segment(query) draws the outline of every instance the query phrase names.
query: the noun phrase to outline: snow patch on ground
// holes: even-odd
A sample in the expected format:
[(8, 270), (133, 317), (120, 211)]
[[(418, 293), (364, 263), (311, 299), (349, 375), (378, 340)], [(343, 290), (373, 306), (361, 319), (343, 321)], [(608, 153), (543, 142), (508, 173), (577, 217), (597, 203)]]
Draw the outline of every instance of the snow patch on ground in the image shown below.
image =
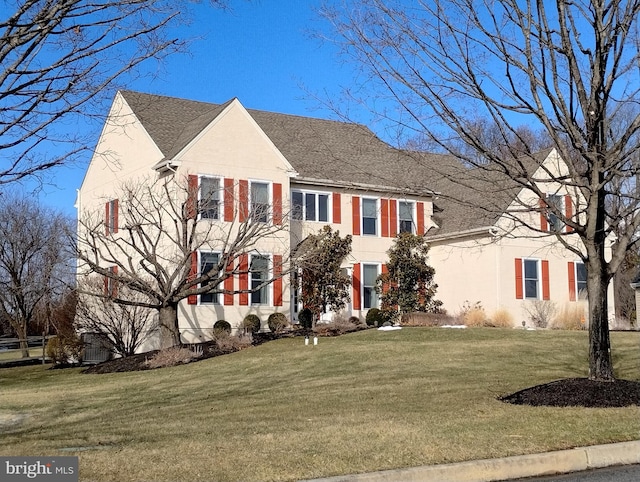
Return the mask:
[(383, 326), (378, 328), (378, 331), (391, 331), (400, 330), (403, 328), (399, 326)]
[(460, 329), (465, 329), (468, 327), (465, 325), (442, 325), (441, 328), (445, 328)]

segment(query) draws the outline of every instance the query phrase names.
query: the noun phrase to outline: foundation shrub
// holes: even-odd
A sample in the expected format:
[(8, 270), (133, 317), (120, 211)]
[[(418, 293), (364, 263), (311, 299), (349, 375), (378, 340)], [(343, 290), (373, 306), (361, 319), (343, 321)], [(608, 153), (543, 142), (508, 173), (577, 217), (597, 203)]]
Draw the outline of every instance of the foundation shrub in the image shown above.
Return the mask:
[(573, 330), (583, 330), (587, 328), (585, 308), (582, 304), (565, 304), (558, 312), (556, 317), (552, 321), (550, 325), (550, 329)]
[(527, 313), (532, 324), (537, 328), (548, 328), (557, 312), (556, 304), (547, 300), (530, 300), (525, 306), (525, 310)]
[(462, 318), (465, 325), (469, 327), (481, 327), (490, 326), (489, 321), (485, 312), (481, 306), (479, 307), (475, 307), (466, 312)]
[(201, 357), (201, 353), (197, 353), (188, 348), (176, 346), (162, 350), (153, 355), (151, 358), (145, 361), (145, 365), (150, 369), (169, 367), (188, 363)]
[(311, 310), (307, 308), (303, 308), (298, 315), (298, 320), (300, 325), (302, 329), (306, 330), (310, 330), (313, 325), (313, 314)]
[(359, 325), (363, 325), (362, 321), (359, 317), (353, 316), (352, 316), (348, 318), (348, 321), (353, 324), (359, 326)]
[(362, 328), (362, 323), (353, 323), (352, 318), (347, 319), (341, 316), (337, 316), (329, 323), (316, 324), (315, 328), (313, 329), (314, 333), (320, 336), (336, 336), (356, 331)]
[(377, 308), (371, 308), (367, 313), (365, 318), (367, 326), (380, 326), (386, 321), (384, 316), (381, 310)]
[(410, 327), (427, 327), (459, 324), (459, 320), (457, 318), (444, 313), (411, 312), (413, 313), (405, 313), (400, 316), (400, 325)]
[(253, 337), (252, 333), (240, 333), (236, 335), (228, 335), (219, 337), (215, 339), (215, 341), (219, 349), (224, 352), (230, 352), (239, 351), (246, 348), (252, 346), (253, 342)]
[(503, 309), (497, 309), (493, 314), (487, 322), (487, 326), (502, 328), (512, 328), (514, 325), (514, 321), (512, 316), (507, 310)]
[(276, 333), (276, 334), (281, 333), (289, 326), (289, 322), (284, 314), (279, 312), (276, 312), (269, 315), (267, 322), (269, 328), (271, 332)]
[(243, 330), (247, 333), (256, 333), (260, 331), (261, 325), (261, 320), (257, 315), (253, 314), (247, 314), (243, 320), (242, 325)]
[(224, 333), (228, 334), (227, 335), (231, 333), (231, 324), (225, 320), (219, 320), (215, 322), (213, 327), (214, 335), (219, 335)]
[(78, 362), (81, 357), (84, 345), (78, 336), (74, 334), (67, 336), (57, 336), (49, 339), (45, 349), (46, 356), (56, 365), (67, 365)]

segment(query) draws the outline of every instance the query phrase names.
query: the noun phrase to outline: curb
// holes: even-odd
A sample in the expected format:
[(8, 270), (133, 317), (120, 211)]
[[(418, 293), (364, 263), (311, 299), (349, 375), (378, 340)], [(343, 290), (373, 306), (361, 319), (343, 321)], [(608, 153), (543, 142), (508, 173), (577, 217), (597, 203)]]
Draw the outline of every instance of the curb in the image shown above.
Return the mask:
[(437, 482), (485, 482), (568, 473), (619, 465), (640, 464), (640, 441), (635, 441), (583, 447), (553, 452), (465, 462), (452, 464), (428, 466), (340, 476), (311, 480), (301, 482)]

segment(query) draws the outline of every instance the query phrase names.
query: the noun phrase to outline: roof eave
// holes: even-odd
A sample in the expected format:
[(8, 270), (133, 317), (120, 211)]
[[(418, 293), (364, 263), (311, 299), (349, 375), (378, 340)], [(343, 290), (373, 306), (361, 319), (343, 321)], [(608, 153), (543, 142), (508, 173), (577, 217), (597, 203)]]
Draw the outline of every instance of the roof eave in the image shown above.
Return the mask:
[(295, 183), (316, 186), (333, 187), (349, 189), (361, 191), (371, 191), (418, 196), (425, 197), (434, 197), (440, 193), (433, 191), (426, 189), (421, 191), (408, 188), (401, 188), (389, 186), (363, 183), (344, 181), (338, 181), (326, 179), (322, 179), (303, 177), (292, 177), (292, 183)]

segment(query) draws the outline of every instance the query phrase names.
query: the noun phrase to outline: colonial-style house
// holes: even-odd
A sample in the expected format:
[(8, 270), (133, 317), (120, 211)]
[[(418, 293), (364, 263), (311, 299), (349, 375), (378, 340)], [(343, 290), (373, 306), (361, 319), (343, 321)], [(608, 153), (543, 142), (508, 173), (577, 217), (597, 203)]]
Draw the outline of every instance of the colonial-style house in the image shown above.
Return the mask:
[[(457, 204), (449, 200), (445, 190), (459, 189), (437, 177), (426, 165), (444, 165), (452, 159), (441, 155), (420, 155), (420, 159), (387, 145), (362, 125), (246, 109), (238, 99), (214, 104), (121, 90), (115, 98), (77, 197), (78, 218), (99, 212), (107, 229), (117, 233), (121, 206), (116, 192), (127, 182), (165, 177), (184, 179), (204, 197), (220, 191), (206, 221), (228, 227), (251, 203), (272, 206), (273, 218), (262, 221), (278, 223), (287, 215), (287, 231), (259, 241), (256, 249), (240, 258), (240, 262), (252, 267), (250, 272), (226, 279), (224, 288), (228, 293), (214, 296), (203, 294), (186, 298), (179, 308), (179, 326), (184, 342), (199, 340), (209, 333), (215, 321), (222, 318), (237, 326), (248, 313), (258, 314), (264, 323), (269, 314), (280, 311), (295, 321), (300, 304), (287, 276), (253, 293), (227, 294), (244, 290), (278, 272), (280, 260), (306, 237), (328, 224), (343, 235), (353, 234), (352, 254), (343, 267), (352, 277), (351, 303), (346, 310), (347, 314), (363, 318), (368, 310), (379, 305), (374, 288), (376, 278), (384, 269), (388, 251), (397, 233), (406, 231), (429, 235), (439, 297), (450, 312), (456, 312), (465, 301), (480, 302), (489, 311), (500, 308), (512, 311), (515, 320), (525, 319), (525, 302), (535, 299), (577, 303), (584, 285), (584, 269), (578, 261), (549, 236), (527, 233), (525, 228), (514, 225), (510, 216), (489, 216), (484, 195), (469, 190), (471, 203)], [(205, 270), (215, 252), (195, 252), (195, 270)], [(519, 193), (510, 186), (511, 201), (503, 203), (505, 212), (517, 208)], [(558, 163), (557, 156), (553, 150), (541, 162)], [(559, 199), (570, 210), (570, 193)]]

